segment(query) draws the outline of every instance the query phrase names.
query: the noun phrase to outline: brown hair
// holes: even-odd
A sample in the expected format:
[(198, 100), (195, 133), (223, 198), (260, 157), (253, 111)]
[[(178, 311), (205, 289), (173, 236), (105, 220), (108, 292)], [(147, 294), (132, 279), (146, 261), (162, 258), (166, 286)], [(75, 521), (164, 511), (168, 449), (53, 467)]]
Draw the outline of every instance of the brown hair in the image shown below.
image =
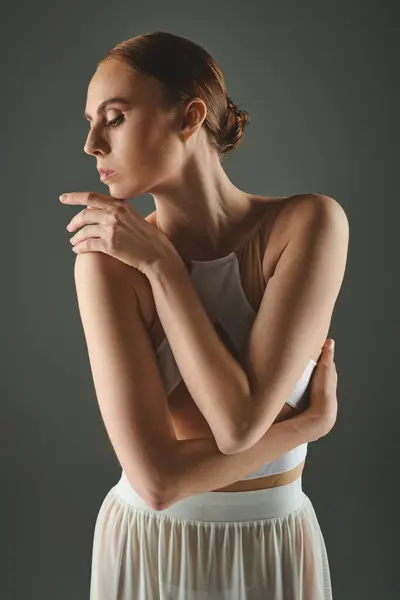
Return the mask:
[(108, 52), (98, 65), (108, 59), (116, 59), (126, 63), (145, 76), (150, 76), (156, 79), (161, 86), (166, 108), (175, 110), (194, 98), (201, 98), (207, 106), (207, 114), (203, 123), (210, 143), (217, 151), (220, 158), (239, 144), (245, 128), (250, 120), (247, 112), (238, 108), (227, 95), (223, 75), (217, 64), (205, 49), (191, 40), (166, 32), (159, 31), (135, 36), (120, 43)]

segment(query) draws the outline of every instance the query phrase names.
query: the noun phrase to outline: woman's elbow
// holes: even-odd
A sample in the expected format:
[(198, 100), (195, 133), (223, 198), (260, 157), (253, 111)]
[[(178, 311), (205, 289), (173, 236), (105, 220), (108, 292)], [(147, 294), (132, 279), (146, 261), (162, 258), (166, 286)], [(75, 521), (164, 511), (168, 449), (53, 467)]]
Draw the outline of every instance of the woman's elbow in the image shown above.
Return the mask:
[(253, 445), (248, 443), (248, 426), (238, 429), (235, 435), (231, 435), (222, 442), (218, 443), (218, 447), (221, 453), (225, 455), (231, 455), (235, 454), (240, 453), (244, 450)]
[(166, 491), (164, 487), (160, 488), (156, 491), (149, 486), (144, 489), (139, 490), (137, 486), (137, 482), (133, 482), (128, 476), (127, 478), (131, 486), (135, 491), (138, 494), (148, 507), (155, 511), (160, 511), (164, 509), (168, 506), (169, 499), (169, 495)]
[(168, 480), (167, 473), (162, 472), (147, 474), (146, 483), (138, 481), (138, 476), (137, 469), (133, 464), (133, 475), (125, 470), (127, 479), (134, 491), (139, 495), (149, 508), (156, 511), (161, 511), (169, 505), (172, 494), (172, 486), (170, 481)]

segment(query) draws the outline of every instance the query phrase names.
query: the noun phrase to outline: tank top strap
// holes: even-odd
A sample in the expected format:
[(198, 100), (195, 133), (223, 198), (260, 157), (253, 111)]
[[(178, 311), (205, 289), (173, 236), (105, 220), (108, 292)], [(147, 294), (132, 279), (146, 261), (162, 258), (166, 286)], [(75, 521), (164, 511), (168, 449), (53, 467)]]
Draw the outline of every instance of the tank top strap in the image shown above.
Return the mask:
[(254, 311), (258, 311), (266, 284), (265, 278), (263, 272), (263, 261), (268, 235), (267, 226), (268, 222), (267, 215), (264, 215), (255, 231), (247, 241), (236, 252), (241, 280), (242, 286), (248, 300)]

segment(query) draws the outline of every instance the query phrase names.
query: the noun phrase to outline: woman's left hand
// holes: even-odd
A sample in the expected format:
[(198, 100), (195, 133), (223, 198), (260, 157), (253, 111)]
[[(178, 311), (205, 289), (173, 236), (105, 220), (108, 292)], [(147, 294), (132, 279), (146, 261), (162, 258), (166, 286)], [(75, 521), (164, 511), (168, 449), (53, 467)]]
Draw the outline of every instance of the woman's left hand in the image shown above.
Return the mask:
[(62, 202), (66, 204), (84, 205), (88, 206), (74, 216), (67, 227), (68, 231), (74, 231), (78, 228), (83, 227), (70, 240), (76, 253), (94, 252), (102, 252), (114, 257), (128, 265), (136, 268), (145, 274), (148, 269), (161, 260), (167, 260), (177, 254), (174, 247), (167, 237), (156, 227), (145, 220), (143, 216), (135, 210), (125, 201), (94, 192), (71, 192)]

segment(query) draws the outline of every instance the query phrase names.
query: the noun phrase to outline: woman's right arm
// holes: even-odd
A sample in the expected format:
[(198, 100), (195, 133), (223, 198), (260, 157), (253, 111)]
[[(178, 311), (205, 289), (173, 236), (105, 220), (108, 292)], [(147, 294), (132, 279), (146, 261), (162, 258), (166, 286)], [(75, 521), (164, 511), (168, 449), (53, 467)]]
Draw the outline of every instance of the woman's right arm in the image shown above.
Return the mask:
[(168, 476), (169, 485), (165, 487), (164, 508), (189, 496), (226, 486), (261, 468), (263, 464), (270, 462), (303, 443), (315, 441), (329, 432), (336, 422), (338, 406), (337, 399), (337, 373), (334, 358), (334, 347), (327, 339), (310, 382), (310, 401), (307, 409), (285, 421), (274, 423), (254, 446), (236, 454), (222, 454), (213, 438), (177, 441), (175, 447), (174, 460), (169, 461)]
[(174, 442), (174, 449), (166, 459), (169, 463), (165, 466), (166, 476), (164, 481), (168, 482), (165, 487), (164, 504), (159, 508), (162, 510), (175, 503), (187, 497), (226, 486), (244, 478), (250, 473), (259, 469), (265, 464), (273, 461), (283, 454), (303, 443), (313, 441), (325, 434), (327, 428), (321, 418), (306, 411), (288, 420), (273, 424), (259, 441), (253, 446), (240, 453), (226, 455), (221, 453), (213, 437), (207, 438), (180, 440)]
[(228, 455), (222, 454), (213, 438), (181, 440), (174, 442), (174, 449), (166, 459), (169, 463), (165, 465), (165, 482), (164, 501), (160, 511), (189, 496), (223, 487), (244, 478), (250, 473), (259, 469), (264, 464), (273, 461), (283, 454), (303, 443), (315, 441), (329, 432), (335, 423), (337, 412), (337, 374), (334, 359), (334, 351), (326, 343), (311, 379), (310, 392), (310, 404), (306, 410), (287, 420), (273, 424), (255, 445), (239, 453)]

